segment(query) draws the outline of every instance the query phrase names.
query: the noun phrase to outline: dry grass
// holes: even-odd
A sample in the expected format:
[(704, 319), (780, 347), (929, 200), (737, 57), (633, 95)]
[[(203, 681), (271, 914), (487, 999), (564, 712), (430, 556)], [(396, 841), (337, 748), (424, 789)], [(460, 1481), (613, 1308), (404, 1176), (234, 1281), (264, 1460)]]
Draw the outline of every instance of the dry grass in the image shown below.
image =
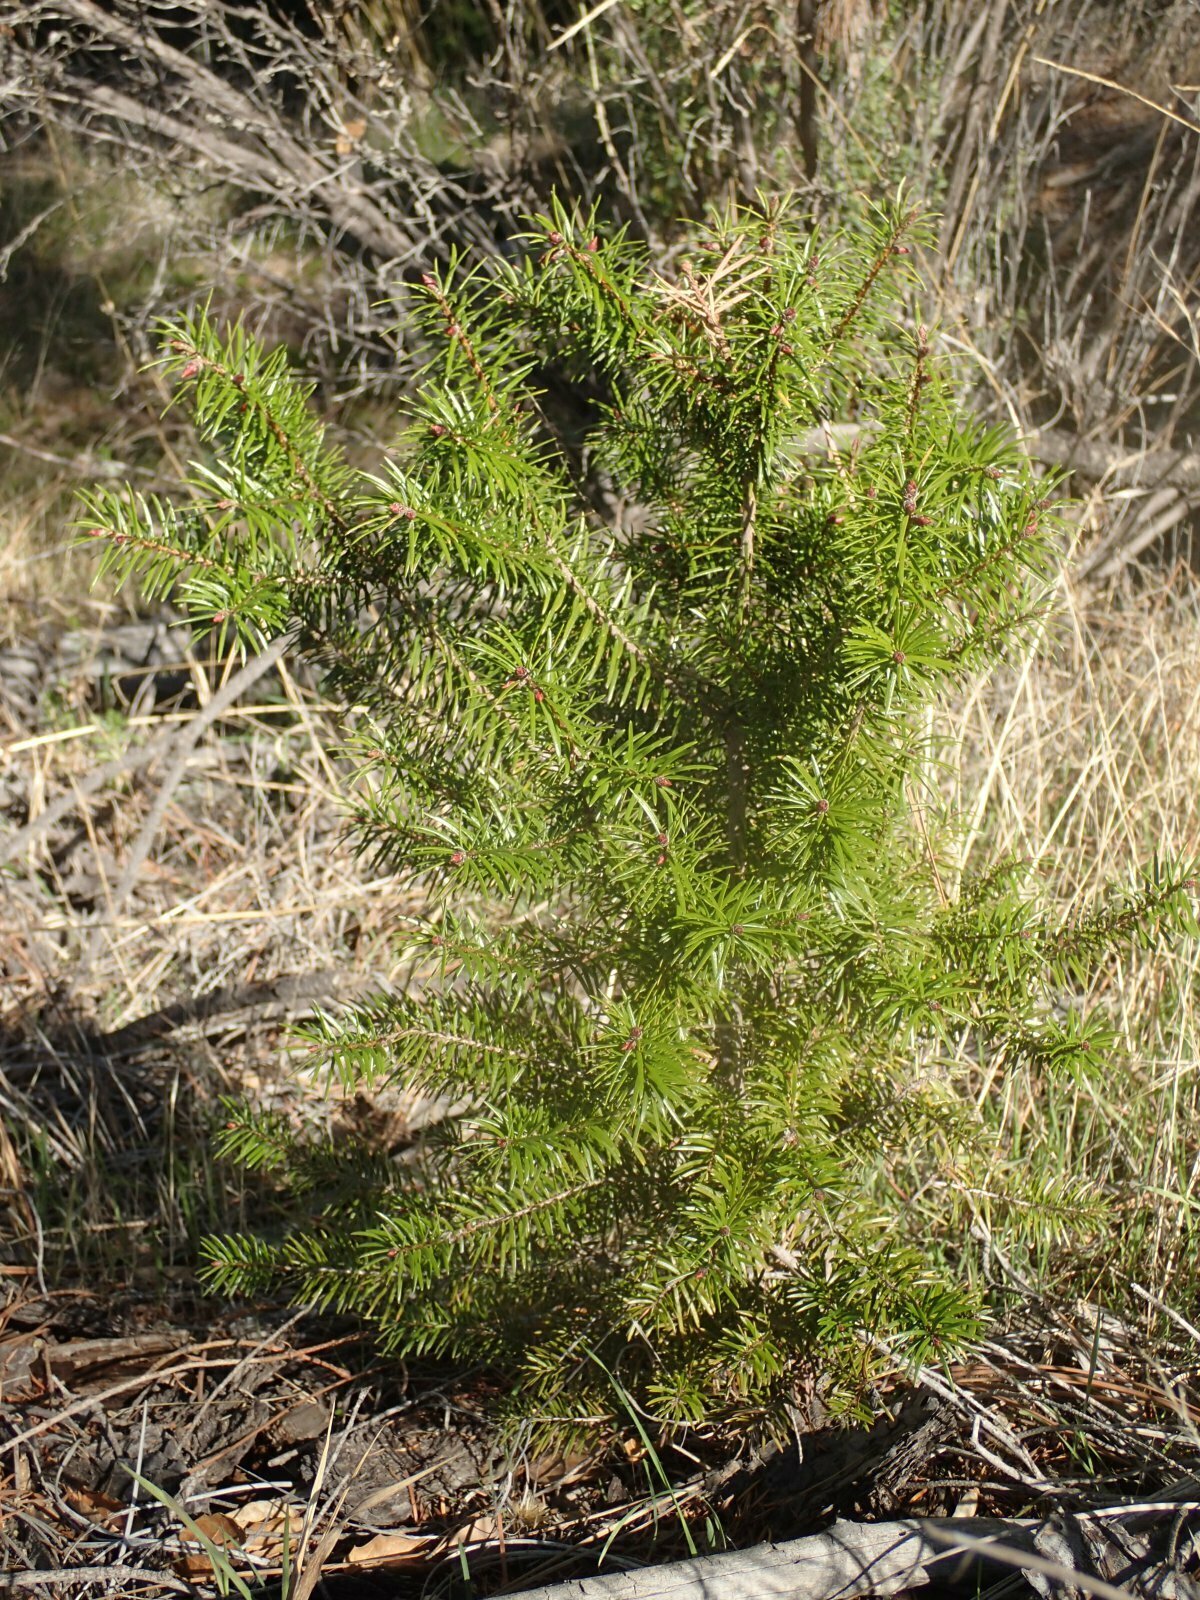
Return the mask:
[[(942, 724), (948, 756), (939, 776), (943, 801), (965, 823), (959, 863), (968, 872), (1008, 855), (1032, 863), (1065, 915), (1096, 900), (1110, 884), (1132, 884), (1156, 854), (1195, 860), (1200, 854), (1200, 586), (1187, 570), (1104, 595), (1083, 589), (1067, 567), (1060, 578), (1054, 614), (1038, 644), (948, 710)], [(1089, 1005), (1102, 1007), (1128, 1047), (1112, 1068), (1083, 1077), (1050, 1082), (1021, 1076), (977, 1075), (979, 1101), (997, 1126), (999, 1159), (1025, 1161), (1090, 1184), (1110, 1203), (1105, 1224), (1090, 1238), (1048, 1248), (1031, 1269), (1041, 1280), (1128, 1305), (1130, 1281), (1140, 1281), (1181, 1307), (1195, 1288), (1196, 1187), (1200, 1176), (1200, 995), (1196, 982), (1200, 947), (1192, 940), (1171, 949), (1141, 948), (1112, 958)]]
[[(73, 630), (44, 650), (36, 704), (8, 704), (0, 737), (0, 776), (8, 806), (20, 807), (35, 824), (65, 798), (66, 814), (29, 840), (0, 880), (0, 1113), (9, 1126), (9, 1263), (36, 1261), (40, 1276), (61, 1281), (120, 1281), (131, 1268), (151, 1286), (162, 1267), (189, 1267), (199, 1233), (220, 1225), (243, 1199), (234, 1175), (216, 1169), (207, 1148), (219, 1094), (244, 1091), (296, 1101), (287, 1079), (284, 1031), (289, 1018), (392, 978), (394, 935), (403, 924), (406, 901), (391, 880), (365, 881), (345, 835), (331, 711), (312, 687), (283, 670), (209, 729), (170, 804), (128, 901), (114, 905), (114, 889), (154, 802), (173, 734), (182, 733), (230, 664), (183, 654), (177, 698), (130, 715), (97, 710), (98, 682)], [(95, 626), (88, 636), (95, 652), (112, 651), (119, 634)], [(99, 765), (122, 766), (107, 783), (89, 794), (86, 784)], [(136, 767), (138, 752), (165, 738), (159, 762)], [(139, 674), (125, 663), (116, 682), (128, 692)]]

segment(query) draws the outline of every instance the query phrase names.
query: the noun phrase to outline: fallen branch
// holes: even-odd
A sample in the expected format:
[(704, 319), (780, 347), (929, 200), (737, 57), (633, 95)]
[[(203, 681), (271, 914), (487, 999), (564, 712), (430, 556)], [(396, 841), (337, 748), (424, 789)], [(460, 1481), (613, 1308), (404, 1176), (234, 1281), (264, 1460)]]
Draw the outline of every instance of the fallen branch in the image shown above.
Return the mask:
[[(795, 1540), (697, 1558), (678, 1563), (586, 1578), (522, 1592), (522, 1600), (774, 1600), (833, 1600), (861, 1594), (885, 1596), (928, 1584), (934, 1576), (949, 1581), (959, 1569), (977, 1564), (981, 1556), (974, 1547), (969, 1555), (947, 1547), (947, 1538), (959, 1530), (952, 1521), (910, 1520), (873, 1524), (837, 1520), (827, 1532)], [(1028, 1539), (1027, 1524), (972, 1519), (972, 1527), (985, 1532), (985, 1538)]]

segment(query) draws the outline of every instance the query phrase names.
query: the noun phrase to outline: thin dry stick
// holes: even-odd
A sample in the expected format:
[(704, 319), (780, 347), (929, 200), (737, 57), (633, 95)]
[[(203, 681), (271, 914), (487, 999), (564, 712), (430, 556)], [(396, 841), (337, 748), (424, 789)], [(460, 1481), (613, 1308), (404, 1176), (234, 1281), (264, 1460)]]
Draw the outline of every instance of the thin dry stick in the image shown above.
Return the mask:
[(559, 48), (618, 3), (618, 0), (599, 0), (599, 3), (595, 5), (568, 27), (551, 42), (547, 48), (548, 53)]
[(1034, 56), (1033, 61), (1054, 70), (1109, 88), (1132, 98), (1172, 120), (1194, 133), (1200, 133), (1200, 124), (1182, 116), (1159, 103), (1118, 82), (1093, 73), (1039, 56)]
[[(246, 663), (175, 736), (175, 759), (164, 777), (153, 805), (141, 828), (111, 899), (110, 915), (119, 916), (153, 844), (175, 790), (185, 774), (189, 760), (203, 733), (237, 697), (261, 679), (281, 659), (292, 640), (285, 633), (272, 641), (263, 652)], [(78, 967), (77, 977), (84, 977), (94, 964), (103, 945), (104, 929), (96, 927)]]
[(93, 1565), (68, 1568), (39, 1570), (4, 1574), (4, 1581), (9, 1590), (34, 1589), (67, 1584), (102, 1583), (111, 1586), (114, 1582), (129, 1583), (137, 1582), (184, 1595), (194, 1595), (196, 1591), (193, 1585), (171, 1577), (161, 1571), (138, 1568), (126, 1565)]

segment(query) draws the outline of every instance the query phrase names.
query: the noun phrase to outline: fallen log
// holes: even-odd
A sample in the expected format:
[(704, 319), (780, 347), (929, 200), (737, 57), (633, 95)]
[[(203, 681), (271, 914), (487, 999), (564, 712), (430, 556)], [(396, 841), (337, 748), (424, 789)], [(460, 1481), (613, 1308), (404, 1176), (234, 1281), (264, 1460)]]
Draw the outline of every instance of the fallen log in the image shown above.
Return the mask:
[(790, 1541), (699, 1557), (677, 1563), (607, 1574), (522, 1591), (521, 1600), (835, 1600), (865, 1594), (888, 1596), (927, 1584), (936, 1576), (940, 1582), (962, 1581), (987, 1558), (979, 1543), (1001, 1538), (1008, 1547), (1029, 1540), (1030, 1523), (971, 1518), (968, 1524), (972, 1538), (969, 1552), (953, 1546), (965, 1523), (949, 1519), (913, 1519), (872, 1524), (839, 1520), (823, 1533)]

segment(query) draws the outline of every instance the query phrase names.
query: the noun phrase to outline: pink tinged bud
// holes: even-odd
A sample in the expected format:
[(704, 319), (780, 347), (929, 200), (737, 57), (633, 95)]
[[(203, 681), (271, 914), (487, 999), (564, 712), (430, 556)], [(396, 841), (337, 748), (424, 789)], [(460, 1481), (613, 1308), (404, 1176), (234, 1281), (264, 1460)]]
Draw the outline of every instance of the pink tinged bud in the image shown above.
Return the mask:
[(426, 272), (421, 275), (421, 283), (426, 287), (434, 290), (437, 286), (435, 277), (430, 273)]
[(534, 695), (535, 701), (538, 703), (542, 703), (545, 697), (544, 692), (541, 688), (536, 688)]
[(907, 658), (904, 651), (898, 649), (893, 652), (892, 658), (894, 663), (901, 665), (905, 663)]
[(553, 230), (548, 233), (547, 237), (550, 244), (555, 245), (561, 245), (563, 242), (563, 237), (561, 233), (556, 230)]
[(783, 314), (783, 320), (787, 323), (791, 323), (795, 321), (797, 314), (795, 307), (788, 307)]
[(665, 854), (659, 854), (656, 859), (656, 865), (661, 866), (665, 863), (667, 858)]
[(786, 355), (790, 355), (794, 353), (792, 344), (783, 341), (779, 346), (781, 354)]
[(822, 798), (817, 801), (815, 808), (816, 812), (821, 815), (827, 814), (829, 810), (829, 803), (827, 799)]
[(239, 388), (245, 385), (245, 373), (237, 373), (232, 378), (232, 383)]
[(431, 435), (436, 438), (442, 437), (447, 431), (444, 425), (437, 423), (431, 424), (429, 431)]
[(745, 931), (744, 926), (740, 924), (736, 924), (731, 927), (731, 934), (735, 937), (740, 937), (744, 935)]
[(673, 786), (672, 780), (663, 776), (657, 776), (654, 781), (657, 786), (665, 788)]
[(456, 850), (451, 855), (449, 859), (451, 865), (456, 866), (461, 865), (465, 859), (465, 853), (461, 850)]
[(586, 249), (593, 254), (599, 250), (599, 241), (598, 236), (593, 236), (588, 242)]
[(216, 509), (223, 512), (227, 512), (235, 508), (236, 502), (228, 498), (224, 498), (216, 502)]
[(904, 245), (893, 245), (891, 251), (892, 255), (903, 256), (911, 255), (911, 247)]
[(658, 844), (665, 847), (668, 843), (668, 836), (664, 831), (656, 835)]
[(194, 377), (201, 369), (201, 365), (200, 361), (196, 359), (192, 359), (181, 369), (180, 376), (181, 380), (188, 380)]
[(772, 337), (781, 337), (783, 332), (783, 327), (781, 323), (775, 323), (770, 331)]

